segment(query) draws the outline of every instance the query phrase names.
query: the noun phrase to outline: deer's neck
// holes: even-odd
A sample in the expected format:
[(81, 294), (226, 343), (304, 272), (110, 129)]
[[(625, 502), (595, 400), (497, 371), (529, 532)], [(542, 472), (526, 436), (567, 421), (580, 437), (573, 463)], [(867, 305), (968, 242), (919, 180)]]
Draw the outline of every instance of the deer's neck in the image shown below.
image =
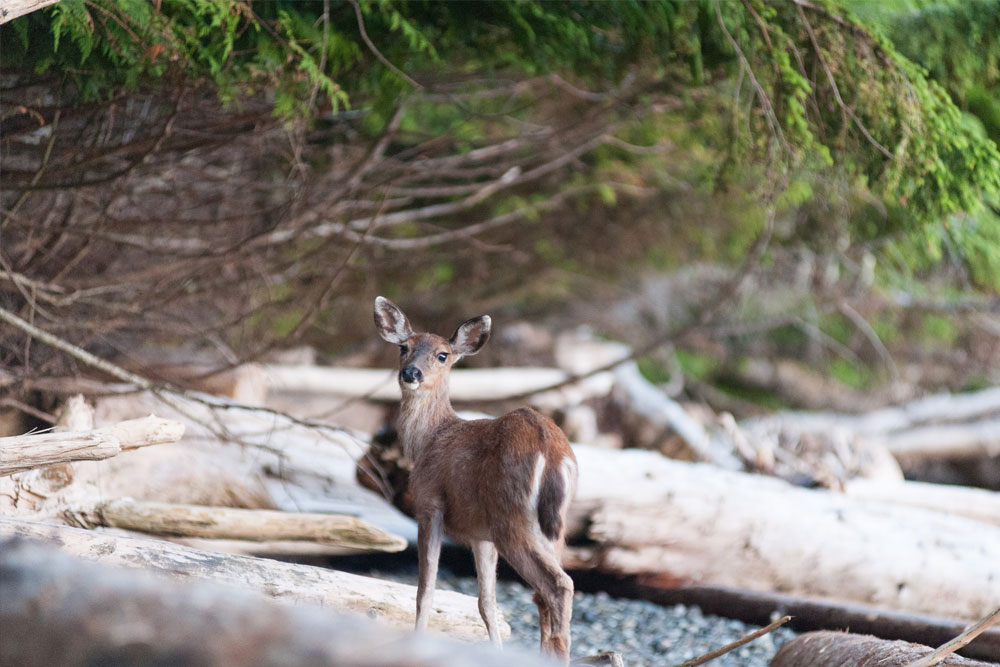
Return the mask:
[(398, 430), (406, 456), (412, 461), (416, 461), (424, 447), (432, 441), (435, 435), (442, 427), (460, 420), (453, 408), (450, 401), (447, 382), (442, 382), (436, 389), (423, 391), (404, 391), (398, 423)]

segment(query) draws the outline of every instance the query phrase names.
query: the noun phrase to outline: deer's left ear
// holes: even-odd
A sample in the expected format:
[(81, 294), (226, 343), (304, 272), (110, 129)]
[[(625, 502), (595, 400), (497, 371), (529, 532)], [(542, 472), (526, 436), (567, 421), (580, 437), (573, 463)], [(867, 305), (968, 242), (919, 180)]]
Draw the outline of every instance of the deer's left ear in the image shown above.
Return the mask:
[(486, 314), (463, 322), (456, 330), (449, 342), (455, 354), (459, 356), (470, 356), (479, 352), (489, 339), (491, 327), (491, 318)]

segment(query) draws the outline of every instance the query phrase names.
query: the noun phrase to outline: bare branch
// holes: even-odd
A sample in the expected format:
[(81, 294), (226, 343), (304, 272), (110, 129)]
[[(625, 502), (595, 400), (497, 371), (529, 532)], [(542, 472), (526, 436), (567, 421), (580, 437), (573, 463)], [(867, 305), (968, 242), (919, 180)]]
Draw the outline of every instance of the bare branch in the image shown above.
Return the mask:
[(378, 49), (371, 40), (366, 31), (361, 8), (357, 0), (349, 0), (354, 8), (361, 37), (370, 50), (384, 65), (403, 79), (416, 89), (422, 89), (423, 86), (401, 70), (388, 60)]
[(871, 144), (889, 159), (894, 159), (894, 155), (875, 139), (857, 116), (852, 108), (848, 107), (842, 98), (834, 77), (827, 63), (814, 31), (803, 10), (802, 5), (797, 3), (796, 7), (809, 35), (818, 59), (827, 77), (836, 100), (843, 113), (848, 115)]
[(967, 645), (991, 626), (1000, 622), (1000, 607), (999, 606), (979, 622), (971, 626), (961, 634), (924, 657), (909, 664), (908, 667), (933, 667), (944, 660), (951, 654)]
[(772, 632), (786, 623), (791, 620), (792, 616), (784, 616), (766, 626), (748, 634), (733, 642), (694, 659), (682, 663), (679, 667), (695, 667), (704, 664)]

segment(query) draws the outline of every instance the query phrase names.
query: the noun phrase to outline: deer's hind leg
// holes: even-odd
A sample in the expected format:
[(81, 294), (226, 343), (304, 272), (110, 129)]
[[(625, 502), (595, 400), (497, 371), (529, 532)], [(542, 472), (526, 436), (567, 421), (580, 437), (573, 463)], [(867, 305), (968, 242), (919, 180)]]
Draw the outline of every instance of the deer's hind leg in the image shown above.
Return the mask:
[[(505, 558), (524, 580), (535, 590), (536, 600), (540, 599), (539, 612), (542, 641), (542, 651), (550, 653), (568, 665), (570, 649), (570, 626), (574, 586), (571, 578), (563, 571), (551, 545), (539, 540), (523, 547), (512, 549), (509, 553), (505, 553)], [(546, 624), (549, 628), (549, 633), (546, 637)]]

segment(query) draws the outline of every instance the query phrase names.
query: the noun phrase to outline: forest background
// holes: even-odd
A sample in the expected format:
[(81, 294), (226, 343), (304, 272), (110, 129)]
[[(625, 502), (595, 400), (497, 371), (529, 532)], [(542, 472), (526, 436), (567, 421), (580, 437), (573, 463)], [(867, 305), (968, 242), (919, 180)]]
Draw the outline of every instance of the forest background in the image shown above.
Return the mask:
[[(553, 329), (582, 324), (636, 347), (646, 377), (739, 416), (784, 406), (860, 410), (938, 389), (967, 390), (997, 383), (1000, 344), (1000, 40), (1000, 2), (844, 1), (454, 2), (383, 1), (249, 2), (241, 0), (63, 0), (0, 25), (0, 378), (4, 407), (44, 421), (49, 407), (35, 393), (45, 379), (88, 372), (85, 364), (28, 334), (31, 326), (159, 382), (164, 362), (202, 363), (209, 373), (307, 343), (329, 360), (376, 352), (369, 307), (376, 293), (395, 299), (419, 323), (443, 331), (468, 316), (487, 311), (505, 325), (521, 318)], [(527, 338), (472, 360), (479, 365), (532, 362)]]

